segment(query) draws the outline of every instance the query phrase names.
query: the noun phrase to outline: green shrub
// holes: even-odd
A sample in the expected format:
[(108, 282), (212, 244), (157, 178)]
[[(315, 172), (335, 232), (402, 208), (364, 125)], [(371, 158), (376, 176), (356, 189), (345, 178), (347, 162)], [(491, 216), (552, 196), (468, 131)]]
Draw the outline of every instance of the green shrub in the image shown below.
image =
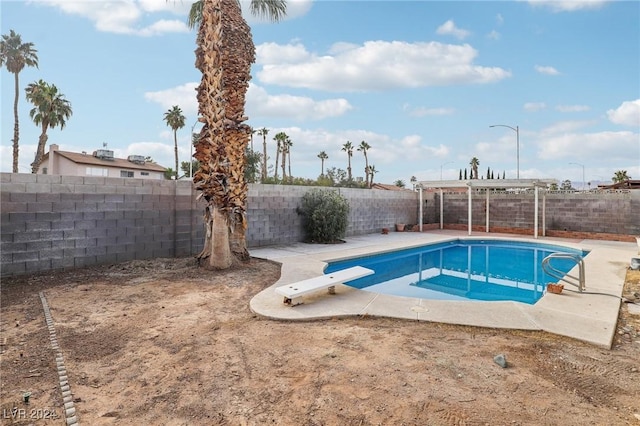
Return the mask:
[(298, 209), (298, 213), (304, 217), (304, 227), (307, 238), (310, 242), (321, 243), (333, 243), (344, 237), (348, 223), (348, 219), (349, 205), (347, 200), (336, 191), (317, 189), (313, 189), (305, 193), (302, 199), (302, 206)]

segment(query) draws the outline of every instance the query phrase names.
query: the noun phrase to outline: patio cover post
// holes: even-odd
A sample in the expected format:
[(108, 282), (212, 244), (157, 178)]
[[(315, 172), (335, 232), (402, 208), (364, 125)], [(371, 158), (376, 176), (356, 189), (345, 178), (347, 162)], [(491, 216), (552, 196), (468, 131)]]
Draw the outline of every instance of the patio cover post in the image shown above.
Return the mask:
[(472, 232), (472, 189), (470, 181), (468, 184), (468, 235), (471, 236)]
[(422, 232), (423, 228), (423, 196), (422, 187), (423, 186), (419, 185), (419, 231)]
[(535, 194), (534, 199), (535, 197), (534, 218), (534, 238), (537, 239), (538, 237), (538, 213), (539, 193), (539, 187), (535, 186), (534, 192)]
[(443, 227), (443, 190), (441, 187), (440, 190), (440, 228), (442, 231)]
[(489, 214), (489, 190), (490, 189), (486, 188), (486, 233), (489, 233), (489, 225), (490, 221)]
[(542, 237), (546, 236), (546, 195), (547, 191), (545, 190), (543, 193), (542, 212)]

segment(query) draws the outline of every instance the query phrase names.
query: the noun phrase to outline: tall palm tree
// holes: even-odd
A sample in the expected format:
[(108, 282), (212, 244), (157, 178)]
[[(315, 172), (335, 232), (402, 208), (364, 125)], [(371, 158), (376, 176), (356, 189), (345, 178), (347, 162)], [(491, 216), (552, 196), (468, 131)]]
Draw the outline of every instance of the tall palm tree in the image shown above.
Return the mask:
[(629, 177), (626, 170), (617, 170), (612, 178), (613, 183), (619, 183), (624, 182), (631, 179), (630, 175)]
[(175, 105), (164, 114), (164, 119), (167, 125), (173, 130), (174, 136), (175, 170), (174, 176), (176, 181), (178, 178), (178, 166), (179, 162), (178, 155), (177, 134), (177, 130), (183, 128), (185, 124), (186, 117), (182, 113), (181, 107)]
[(2, 35), (2, 39), (0, 42), (0, 67), (5, 64), (9, 72), (14, 74), (14, 102), (13, 106), (14, 118), (13, 159), (13, 173), (18, 173), (19, 141), (19, 120), (18, 111), (19, 89), (19, 74), (25, 66), (38, 67), (38, 63), (37, 50), (33, 48), (34, 43), (22, 43), (21, 36), (11, 29), (9, 35)]
[(286, 174), (287, 149), (288, 149), (287, 145), (288, 135), (281, 143), (280, 147), (282, 156), (281, 160), (282, 178), (282, 182), (283, 184), (286, 180), (287, 177)]
[(365, 183), (368, 182), (368, 173), (369, 169), (368, 164), (368, 159), (367, 152), (371, 147), (368, 143), (363, 140), (360, 144), (357, 150), (362, 152), (364, 156), (365, 160)]
[(34, 160), (31, 164), (32, 172), (36, 174), (44, 155), (45, 146), (48, 139), (47, 130), (59, 126), (61, 130), (65, 127), (66, 121), (72, 116), (72, 110), (70, 101), (66, 100), (64, 95), (60, 93), (55, 85), (49, 84), (42, 80), (28, 85), (26, 89), (26, 99), (35, 106), (30, 111), (30, 117), (37, 126), (40, 126), (42, 131), (38, 141), (38, 145)]
[(324, 161), (329, 158), (325, 151), (322, 151), (316, 156), (321, 159), (321, 175), (319, 176), (323, 177), (324, 175)]
[(287, 137), (285, 141), (286, 153), (287, 158), (288, 170), (289, 180), (292, 181), (291, 164), (291, 148), (293, 144), (293, 143), (289, 137)]
[(252, 152), (254, 151), (253, 138), (254, 134), (258, 131), (252, 127), (249, 127), (250, 137), (250, 148)]
[[(249, 258), (246, 242), (246, 204), (248, 185), (244, 179), (245, 149), (249, 141), (249, 126), (242, 123), (248, 119), (244, 114), (246, 92), (251, 77), (250, 68), (255, 59), (255, 50), (249, 26), (243, 18), (239, 1), (202, 0), (193, 4), (188, 21), (192, 27), (198, 26), (196, 57), (196, 66), (203, 74), (197, 93), (200, 119), (204, 124), (194, 157), (200, 162), (200, 167), (193, 178), (200, 197), (206, 201), (204, 220), (206, 233), (204, 248), (198, 256), (199, 261), (206, 259), (209, 267), (216, 269), (226, 269), (232, 265), (233, 257), (244, 260)], [(286, 2), (282, 0), (251, 0), (250, 9), (254, 15), (266, 16), (277, 22), (286, 12)]]
[(478, 167), (480, 163), (478, 159), (475, 157), (473, 157), (470, 162), (470, 165), (472, 169), (471, 177), (469, 178), (474, 179), (478, 179)]
[(261, 178), (263, 184), (266, 180), (267, 176), (267, 150), (266, 137), (269, 132), (268, 128), (263, 127), (262, 129), (258, 130), (258, 135), (261, 135), (263, 138), (263, 152), (262, 173)]
[(370, 180), (368, 186), (370, 188), (371, 188), (373, 184), (373, 180), (374, 176), (378, 171), (375, 167), (374, 165), (370, 165), (369, 168), (369, 176)]
[(353, 156), (353, 148), (354, 148), (353, 144), (349, 141), (348, 141), (343, 145), (342, 150), (346, 152), (348, 156), (348, 166), (347, 170), (348, 174), (348, 181), (351, 182), (352, 178), (351, 157)]
[[(278, 132), (273, 138), (276, 142), (276, 153), (274, 173), (274, 179), (276, 183), (278, 179), (278, 167), (281, 167), (279, 161), (280, 153), (283, 152), (283, 148), (285, 141), (288, 136), (283, 132)], [(283, 179), (284, 180), (284, 175)]]

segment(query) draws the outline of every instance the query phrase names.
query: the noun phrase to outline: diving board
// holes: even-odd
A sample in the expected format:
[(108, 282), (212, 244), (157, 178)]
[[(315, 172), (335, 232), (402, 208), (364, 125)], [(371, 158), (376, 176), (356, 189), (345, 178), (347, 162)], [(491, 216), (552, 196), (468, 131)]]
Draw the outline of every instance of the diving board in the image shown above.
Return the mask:
[(274, 290), (278, 294), (284, 296), (284, 303), (293, 306), (301, 304), (303, 296), (327, 288), (329, 294), (335, 294), (335, 285), (347, 282), (373, 274), (373, 270), (359, 266), (355, 266), (343, 270), (337, 271), (331, 273), (278, 287)]

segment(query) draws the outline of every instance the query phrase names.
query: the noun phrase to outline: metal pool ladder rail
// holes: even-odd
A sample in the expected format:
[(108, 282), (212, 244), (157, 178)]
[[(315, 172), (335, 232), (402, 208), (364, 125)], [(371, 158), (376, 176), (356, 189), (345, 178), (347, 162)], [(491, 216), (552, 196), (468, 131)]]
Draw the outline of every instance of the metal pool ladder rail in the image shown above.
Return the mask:
[[(581, 256), (574, 254), (556, 252), (558, 253), (553, 253), (544, 258), (542, 262), (542, 267), (543, 271), (552, 277), (577, 287), (580, 292), (585, 291), (585, 273), (584, 260)], [(579, 278), (563, 272), (551, 265), (551, 260), (555, 258), (570, 259), (575, 261), (579, 267)]]

